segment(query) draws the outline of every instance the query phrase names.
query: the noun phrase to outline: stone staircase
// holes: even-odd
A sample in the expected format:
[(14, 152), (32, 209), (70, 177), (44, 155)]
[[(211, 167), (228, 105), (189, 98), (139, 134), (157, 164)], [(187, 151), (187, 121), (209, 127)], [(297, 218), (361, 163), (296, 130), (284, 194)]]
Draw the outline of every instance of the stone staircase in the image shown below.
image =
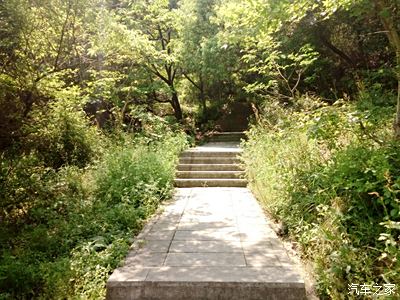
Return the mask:
[(123, 264), (113, 272), (107, 283), (106, 300), (306, 300), (304, 281), (299, 271), (301, 267), (290, 259), (278, 237), (273, 230), (261, 207), (247, 188), (201, 188), (176, 188), (173, 200), (167, 202), (147, 224), (136, 238)]
[(241, 140), (246, 138), (245, 134), (242, 132), (218, 132), (220, 133), (215, 133), (206, 140), (210, 143), (219, 143), (223, 142), (232, 143), (240, 143)]
[(146, 225), (136, 238), (123, 264), (113, 272), (107, 282), (106, 300), (298, 300), (306, 300), (305, 285), (299, 271), (299, 266), (290, 259), (259, 204), (248, 189), (238, 187), (246, 185), (246, 181), (240, 178), (243, 174), (237, 157), (240, 153), (239, 140), (244, 136), (240, 133), (220, 133), (212, 137), (208, 143), (182, 153), (177, 173), (176, 186), (189, 188), (176, 188), (172, 201), (165, 202), (158, 212)]
[(247, 183), (243, 178), (244, 172), (240, 165), (240, 161), (238, 157), (241, 151), (239, 147), (240, 140), (246, 138), (242, 132), (224, 132), (215, 134), (208, 139), (209, 143), (183, 152), (180, 157), (179, 164), (177, 168), (175, 183), (175, 187), (246, 187)]

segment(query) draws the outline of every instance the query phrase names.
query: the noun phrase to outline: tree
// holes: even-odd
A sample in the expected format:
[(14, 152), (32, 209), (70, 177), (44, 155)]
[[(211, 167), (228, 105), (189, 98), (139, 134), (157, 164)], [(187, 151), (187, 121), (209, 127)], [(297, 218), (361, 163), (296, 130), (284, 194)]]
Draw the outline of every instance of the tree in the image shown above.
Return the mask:
[(2, 114), (1, 136), (6, 144), (19, 136), (19, 130), (23, 123), (27, 120), (34, 105), (45, 105), (50, 99), (54, 98), (54, 91), (61, 88), (65, 83), (64, 79), (73, 77), (74, 70), (80, 67), (80, 57), (84, 48), (83, 42), (78, 36), (85, 36), (82, 24), (81, 25), (83, 1), (64, 1), (58, 0), (34, 1), (13, 0), (0, 3), (0, 21), (1, 27), (0, 34), (1, 38), (0, 45), (0, 110)]
[(306, 69), (316, 60), (317, 54), (310, 44), (298, 44), (289, 46), (289, 39), (284, 30), (284, 22), (288, 21), (289, 16), (286, 9), (287, 1), (244, 1), (230, 0), (222, 3), (218, 11), (218, 17), (224, 29), (220, 34), (221, 38), (231, 47), (235, 46), (239, 48), (239, 59), (240, 63), (236, 70), (236, 76), (241, 79), (244, 90), (253, 98), (259, 98), (263, 99), (272, 97), (276, 99), (284, 99), (284, 101), (294, 98), (298, 87), (305, 77)]
[(394, 123), (394, 134), (396, 139), (400, 139), (400, 40), (398, 24), (400, 23), (395, 21), (395, 12), (399, 10), (400, 7), (398, 1), (393, 2), (384, 0), (374, 0), (374, 3), (377, 9), (378, 14), (382, 21), (383, 26), (388, 37), (390, 43), (392, 47), (395, 52), (396, 60), (396, 69), (395, 71), (398, 81), (397, 102), (396, 115)]
[[(377, 15), (381, 22), (390, 44), (394, 51), (395, 55), (395, 75), (398, 82), (397, 97), (396, 114), (393, 127), (394, 131), (394, 136), (396, 139), (400, 139), (400, 52), (399, 17), (398, 13), (400, 6), (399, 1), (381, 0), (361, 0), (357, 1), (345, 0), (326, 0), (319, 8), (320, 15), (324, 18), (330, 18), (337, 10), (342, 9), (347, 10), (360, 17), (371, 13), (371, 7), (374, 7)], [(306, 15), (307, 11), (315, 9), (319, 5), (314, 2), (309, 0), (304, 0), (302, 1), (298, 1), (298, 7), (303, 8), (299, 10), (299, 13), (294, 13), (295, 18), (300, 19)]]
[(209, 60), (206, 59), (207, 52), (210, 48), (213, 41), (218, 31), (216, 24), (212, 24), (210, 20), (214, 13), (215, 0), (198, 0), (194, 1), (182, 1), (180, 19), (180, 58), (182, 63), (183, 75), (193, 86), (199, 92), (199, 98), (203, 116), (207, 115), (206, 94), (206, 86), (208, 81), (211, 80), (210, 71), (214, 68), (218, 67), (214, 60), (214, 66), (209, 66)]
[[(357, 55), (364, 55), (363, 62), (359, 63), (355, 57), (342, 49), (329, 39), (335, 34), (323, 28), (332, 20), (336, 20), (343, 27), (344, 23), (340, 16), (364, 21), (364, 27), (368, 30), (363, 37), (359, 36), (355, 38), (355, 42), (359, 42), (366, 36), (377, 33), (371, 32), (371, 28), (366, 20), (372, 16), (376, 20), (380, 20), (384, 30), (377, 30), (381, 34), (385, 32), (395, 55), (395, 77), (398, 82), (396, 117), (394, 123), (394, 137), (400, 139), (400, 66), (399, 5), (399, 1), (379, 0), (361, 0), (357, 1), (347, 0), (331, 0), (319, 1), (309, 0), (287, 1), (267, 1), (263, 0), (245, 1), (229, 0), (223, 2), (218, 12), (219, 18), (224, 24), (224, 33), (231, 44), (236, 43), (240, 45), (242, 61), (246, 64), (239, 74), (245, 83), (245, 89), (255, 95), (261, 96), (285, 90), (289, 91), (289, 96), (293, 97), (294, 87), (300, 87), (311, 79), (297, 81), (305, 76), (305, 64), (313, 62), (317, 52), (327, 60), (325, 48), (340, 60), (346, 71), (356, 73), (352, 79), (355, 87), (355, 81), (360, 80), (357, 70), (369, 69), (368, 63), (369, 57), (364, 53), (370, 49), (362, 48), (362, 42)], [(311, 28), (308, 32), (298, 30), (299, 26)], [(302, 50), (308, 44), (312, 46), (306, 53)], [(328, 72), (326, 63), (323, 72)], [(303, 38), (299, 40), (299, 33), (303, 34)], [(317, 63), (321, 65), (323, 60), (319, 59)], [(335, 78), (330, 78), (332, 86)], [(381, 45), (379, 53), (384, 52)], [(316, 40), (312, 40), (312, 33)], [(375, 10), (370, 9), (375, 6)]]
[(149, 74), (160, 80), (168, 87), (170, 96), (169, 102), (173, 108), (176, 119), (180, 121), (183, 119), (183, 115), (176, 86), (176, 81), (179, 74), (179, 67), (177, 59), (175, 43), (177, 36), (176, 26), (177, 14), (177, 4), (175, 1), (161, 0), (152, 1), (142, 0), (126, 4), (124, 9), (120, 10), (122, 21), (132, 33), (133, 39), (133, 51), (137, 53), (138, 60), (137, 63), (145, 68)]

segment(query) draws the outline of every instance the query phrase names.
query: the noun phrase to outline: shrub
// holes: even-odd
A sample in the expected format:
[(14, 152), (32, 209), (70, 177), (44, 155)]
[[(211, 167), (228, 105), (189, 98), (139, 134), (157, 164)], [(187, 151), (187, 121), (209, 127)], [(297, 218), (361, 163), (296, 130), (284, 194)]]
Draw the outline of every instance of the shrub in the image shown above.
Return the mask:
[(96, 153), (95, 148), (102, 144), (98, 145), (101, 139), (95, 128), (89, 127), (88, 121), (85, 117), (80, 104), (73, 98), (71, 99), (54, 101), (45, 108), (38, 108), (32, 111), (32, 117), (35, 121), (34, 125), (30, 124), (25, 127), (26, 137), (22, 142), (27, 144), (23, 148), (31, 149), (36, 152), (38, 157), (43, 160), (45, 166), (57, 169), (63, 166), (72, 165), (83, 167), (90, 162)]
[(20, 299), (29, 298), (91, 298), (96, 299), (105, 297), (105, 284), (108, 277), (127, 253), (133, 237), (141, 228), (145, 220), (156, 208), (160, 202), (171, 194), (174, 170), (178, 154), (186, 145), (185, 135), (179, 132), (175, 133), (166, 127), (164, 134), (152, 140), (147, 136), (133, 138), (124, 133), (106, 138), (103, 144), (108, 148), (97, 154), (97, 159), (84, 168), (73, 165), (67, 165), (54, 169), (45, 164), (34, 152), (28, 155), (10, 157), (4, 154), (0, 163), (1, 195), (5, 201), (1, 203), (0, 250), (0, 298)]
[(355, 296), (348, 294), (348, 284), (355, 283), (378, 284), (399, 282), (400, 266), (399, 188), (400, 176), (399, 143), (391, 141), (388, 137), (390, 130), (390, 115), (383, 113), (386, 109), (373, 106), (372, 102), (349, 104), (342, 102), (332, 106), (316, 105), (310, 110), (303, 107), (294, 108), (290, 111), (269, 105), (267, 111), (272, 113), (271, 120), (266, 115), (264, 123), (252, 127), (248, 134), (249, 140), (245, 142), (243, 158), (246, 164), (246, 170), (252, 189), (269, 212), (287, 226), (289, 235), (298, 242), (304, 256), (314, 262), (319, 291), (323, 298), (341, 299)]

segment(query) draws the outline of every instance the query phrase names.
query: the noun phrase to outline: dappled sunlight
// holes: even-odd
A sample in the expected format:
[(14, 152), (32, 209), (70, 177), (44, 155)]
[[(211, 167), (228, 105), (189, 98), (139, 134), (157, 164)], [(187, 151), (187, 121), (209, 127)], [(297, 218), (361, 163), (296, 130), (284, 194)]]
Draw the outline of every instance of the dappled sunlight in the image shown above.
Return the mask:
[[(307, 291), (326, 299), (367, 297), (372, 293), (366, 287), (400, 283), (400, 21), (400, 0), (6, 0), (0, 0), (0, 299), (100, 299), (106, 297), (106, 282), (118, 291), (110, 298), (182, 300), (302, 299), (304, 287), (296, 270), (250, 191), (276, 223), (276, 231), (310, 270), (315, 281)], [(124, 267), (118, 269), (135, 238)], [(295, 286), (297, 296), (288, 292)]]
[[(254, 292), (258, 287), (262, 290), (274, 289), (279, 292), (279, 284), (304, 292), (304, 285), (295, 265), (288, 257), (280, 241), (270, 226), (260, 207), (248, 189), (244, 188), (186, 188), (177, 190), (177, 200), (168, 204), (145, 231), (139, 235), (141, 241), (136, 241), (134, 248), (128, 256), (123, 267), (117, 269), (108, 282), (108, 294), (110, 298), (129, 282), (135, 281), (140, 289), (149, 289), (148, 293), (156, 293), (162, 289), (174, 286), (176, 289), (173, 295), (185, 292), (188, 286), (201, 294), (205, 284), (217, 294), (217, 285), (233, 288), (240, 294), (240, 283), (249, 283)], [(135, 293), (135, 288), (131, 286), (129, 294)], [(251, 283), (258, 284), (253, 287)], [(233, 282), (239, 285), (233, 286)]]

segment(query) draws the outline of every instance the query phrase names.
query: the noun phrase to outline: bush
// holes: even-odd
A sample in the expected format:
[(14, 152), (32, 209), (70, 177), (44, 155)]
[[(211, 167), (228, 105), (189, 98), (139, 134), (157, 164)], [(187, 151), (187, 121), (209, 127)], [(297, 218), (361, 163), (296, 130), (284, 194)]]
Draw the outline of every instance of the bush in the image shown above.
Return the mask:
[(24, 129), (26, 136), (22, 142), (26, 144), (21, 148), (34, 151), (39, 158), (42, 159), (45, 166), (55, 169), (68, 165), (74, 165), (83, 167), (89, 163), (96, 154), (96, 147), (101, 146), (101, 136), (97, 133), (95, 128), (89, 127), (89, 123), (85, 116), (81, 106), (75, 98), (54, 101), (45, 108), (40, 108), (34, 109), (31, 115), (33, 120), (35, 120), (34, 124), (29, 123)]
[(141, 228), (145, 219), (154, 211), (161, 201), (171, 194), (175, 166), (179, 152), (187, 145), (185, 135), (179, 131), (175, 132), (165, 126), (163, 136), (157, 136), (152, 140), (146, 135), (134, 138), (121, 133), (116, 136), (102, 137), (107, 148), (95, 153), (97, 159), (84, 168), (70, 164), (53, 169), (34, 153), (13, 157), (3, 154), (0, 165), (1, 203), (0, 250), (0, 298), (20, 299), (29, 298), (91, 298), (96, 299), (105, 297), (105, 284), (108, 277), (126, 255), (133, 237)]
[(309, 110), (302, 105), (289, 111), (269, 104), (266, 110), (273, 116), (262, 123), (255, 126), (248, 132), (249, 140), (245, 142), (243, 158), (246, 163), (247, 173), (252, 189), (269, 212), (287, 226), (289, 236), (298, 242), (304, 257), (314, 262), (319, 292), (323, 298), (341, 299), (355, 296), (348, 294), (348, 284), (355, 283), (378, 284), (399, 282), (400, 266), (399, 262), (400, 254), (400, 215), (399, 211), (400, 175), (399, 143), (389, 140), (390, 124), (390, 115), (382, 113), (387, 109), (374, 106), (370, 103), (360, 103), (351, 104), (340, 102), (333, 106), (315, 105)]
[(124, 145), (113, 150), (107, 157), (101, 167), (101, 171), (97, 179), (98, 191), (98, 198), (110, 205), (114, 205), (120, 203), (124, 203), (138, 207), (143, 205), (150, 204), (155, 201), (152, 197), (156, 199), (165, 198), (171, 189), (172, 180), (174, 172), (174, 164), (163, 162), (169, 159), (168, 154), (173, 149), (162, 149), (156, 152), (147, 146)]

